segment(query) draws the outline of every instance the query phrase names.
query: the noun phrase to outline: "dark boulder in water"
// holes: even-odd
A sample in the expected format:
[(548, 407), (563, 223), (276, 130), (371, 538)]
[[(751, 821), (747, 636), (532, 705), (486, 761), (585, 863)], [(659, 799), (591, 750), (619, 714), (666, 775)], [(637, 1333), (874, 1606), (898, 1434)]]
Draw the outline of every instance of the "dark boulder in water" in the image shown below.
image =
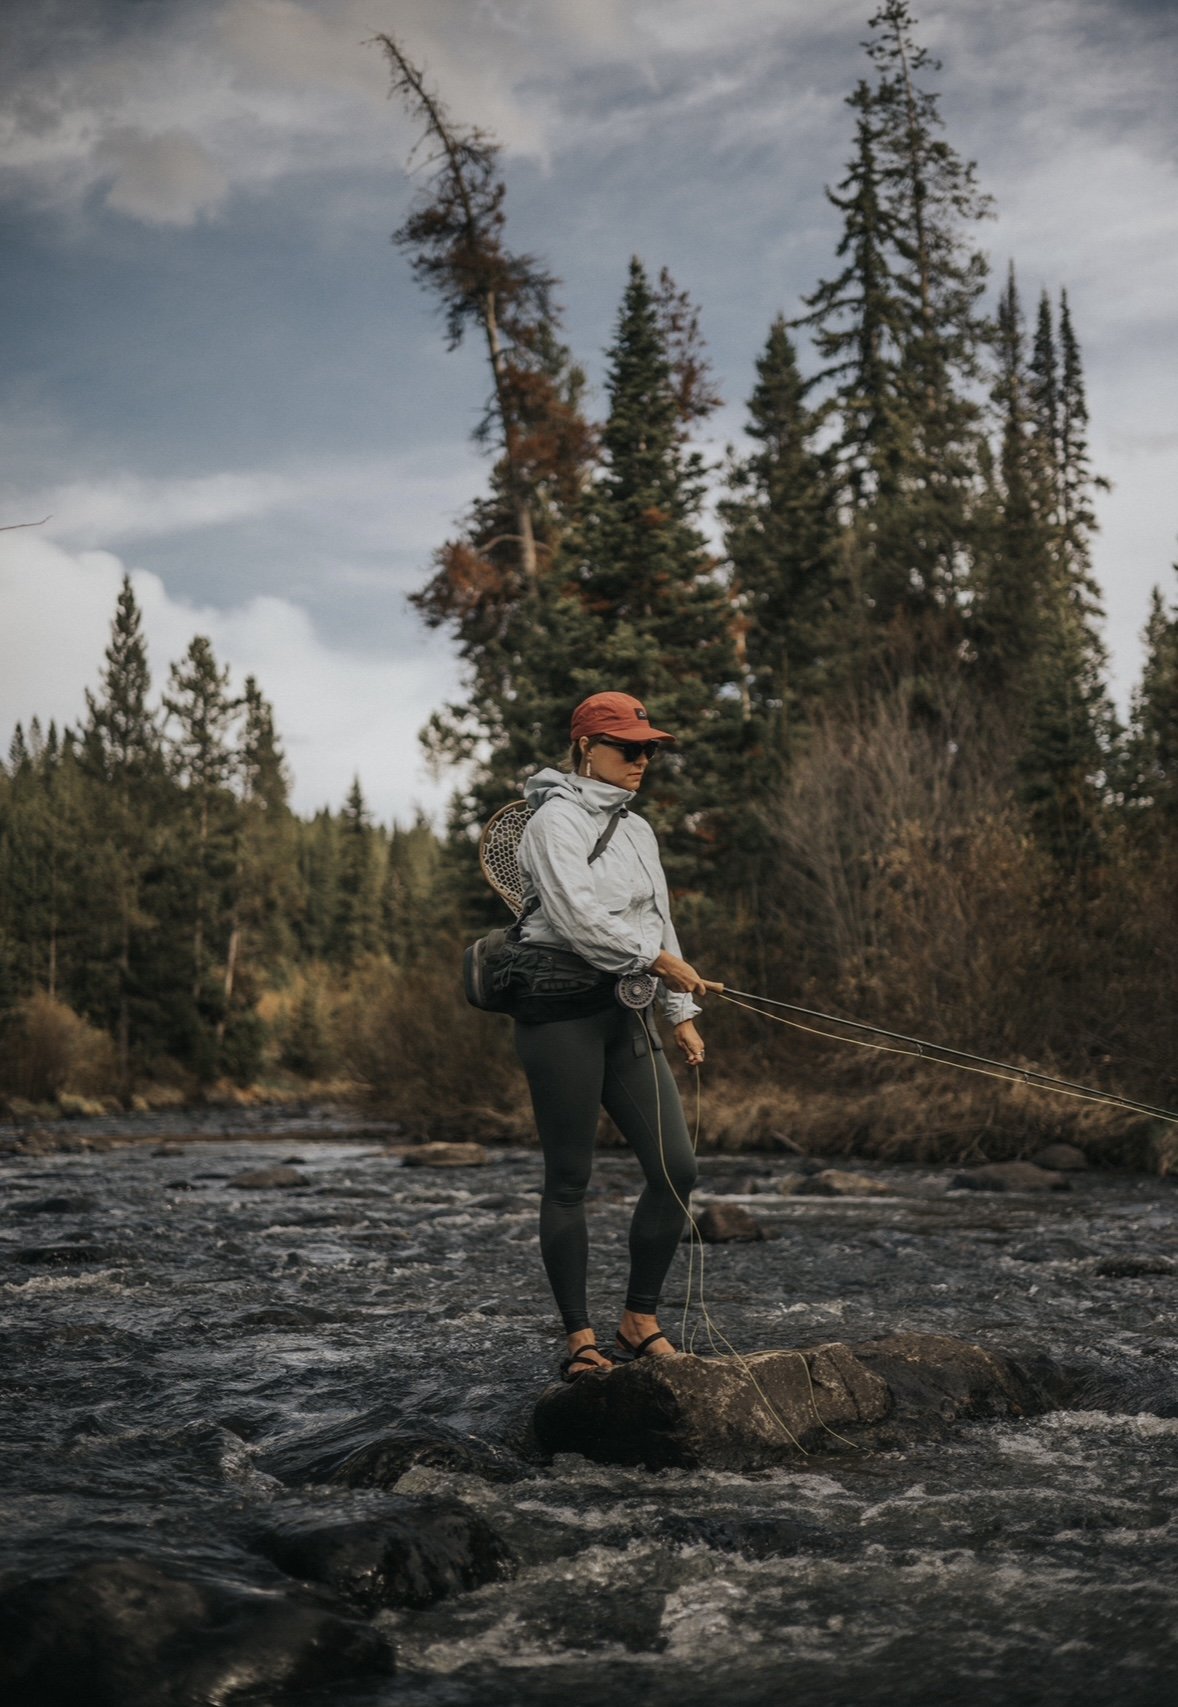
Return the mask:
[(349, 1520), (306, 1517), (285, 1521), (264, 1532), (259, 1542), (260, 1550), (288, 1575), (325, 1585), (359, 1611), (368, 1614), (382, 1607), (424, 1608), (445, 1597), (515, 1575), (515, 1558), (494, 1529), (478, 1514), (452, 1498), (404, 1498), (380, 1515)]
[(760, 1241), (767, 1237), (764, 1225), (740, 1205), (729, 1203), (714, 1203), (703, 1209), (694, 1219), (701, 1238), (706, 1242), (712, 1243)]
[(1178, 1267), (1173, 1260), (1162, 1254), (1145, 1252), (1140, 1254), (1125, 1253), (1101, 1258), (1095, 1265), (1095, 1273), (1104, 1278), (1135, 1278), (1178, 1273)]
[(1064, 1400), (1069, 1377), (1057, 1369), (1049, 1378), (1001, 1354), (945, 1335), (900, 1334), (854, 1346), (837, 1342), (790, 1351), (760, 1352), (742, 1358), (648, 1357), (610, 1372), (547, 1388), (534, 1409), (534, 1430), (541, 1449), (550, 1453), (571, 1451), (605, 1463), (739, 1470), (798, 1460), (806, 1452), (907, 1444), (917, 1439), (943, 1437), (960, 1421), (1026, 1415), (1051, 1409)]
[(39, 1707), (196, 1707), (196, 1703), (272, 1702), (347, 1678), (388, 1674), (395, 1668), (392, 1647), (377, 1631), (316, 1604), (276, 1593), (186, 1579), (146, 1560), (121, 1557), (90, 1562), (59, 1576), (33, 1579), (0, 1592), (0, 1685), (8, 1701)]
[(94, 1211), (97, 1207), (97, 1200), (93, 1197), (78, 1195), (56, 1195), (14, 1205), (15, 1213), (22, 1215), (37, 1215), (41, 1214), (60, 1215), (85, 1214)]
[(427, 1426), (403, 1426), (390, 1429), (383, 1411), (365, 1413), (332, 1429), (294, 1439), (264, 1455), (259, 1467), (289, 1485), (328, 1484), (357, 1488), (391, 1488), (408, 1470), (419, 1465), (474, 1475), (489, 1481), (513, 1481), (532, 1474), (529, 1466), (505, 1448), (432, 1420)]
[(1031, 1162), (1012, 1161), (983, 1165), (963, 1170), (952, 1177), (950, 1189), (968, 1189), (988, 1191), (1031, 1191), (1036, 1192), (1070, 1190), (1070, 1181), (1062, 1172), (1045, 1169)]
[(309, 1182), (306, 1176), (293, 1167), (285, 1165), (276, 1165), (271, 1167), (250, 1170), (234, 1176), (228, 1183), (239, 1189), (287, 1189), (307, 1186)]

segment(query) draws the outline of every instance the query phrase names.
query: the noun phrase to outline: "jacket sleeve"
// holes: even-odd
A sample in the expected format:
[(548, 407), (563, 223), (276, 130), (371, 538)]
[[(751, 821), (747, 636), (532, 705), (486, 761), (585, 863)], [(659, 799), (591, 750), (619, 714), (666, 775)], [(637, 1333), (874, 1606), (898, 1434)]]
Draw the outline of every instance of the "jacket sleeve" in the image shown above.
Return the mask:
[(520, 851), (549, 924), (572, 950), (601, 970), (619, 975), (644, 970), (656, 959), (660, 949), (658, 917), (652, 912), (650, 925), (640, 929), (625, 925), (608, 910), (598, 898), (583, 834), (558, 811), (550, 807), (530, 823), (525, 831), (526, 843)]
[[(670, 991), (660, 978), (658, 985), (658, 1001), (660, 1010), (669, 1022), (676, 1026), (699, 1015), (703, 1011), (689, 993)], [(662, 934), (661, 947), (681, 959), (682, 955), (676, 931), (668, 911)]]

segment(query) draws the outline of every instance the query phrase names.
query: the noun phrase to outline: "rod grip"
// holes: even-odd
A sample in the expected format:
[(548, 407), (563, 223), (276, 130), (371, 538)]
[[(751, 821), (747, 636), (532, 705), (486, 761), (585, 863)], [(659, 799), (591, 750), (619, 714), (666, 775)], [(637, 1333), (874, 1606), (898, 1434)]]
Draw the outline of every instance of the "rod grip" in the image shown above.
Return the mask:
[(723, 993), (725, 988), (724, 983), (705, 980), (703, 980), (704, 986), (706, 990), (717, 993)]

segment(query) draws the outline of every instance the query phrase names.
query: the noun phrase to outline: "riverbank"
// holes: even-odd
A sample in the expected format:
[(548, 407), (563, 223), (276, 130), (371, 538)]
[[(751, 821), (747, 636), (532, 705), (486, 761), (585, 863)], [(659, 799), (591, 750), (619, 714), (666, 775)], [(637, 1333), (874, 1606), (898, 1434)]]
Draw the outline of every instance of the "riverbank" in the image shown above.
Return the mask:
[[(934, 1066), (846, 1074), (839, 1080), (812, 1071), (792, 1081), (784, 1075), (733, 1078), (711, 1073), (699, 1080), (678, 1068), (683, 1100), (702, 1155), (768, 1154), (799, 1158), (967, 1165), (1030, 1159), (1061, 1143), (1079, 1152), (1084, 1166), (1166, 1175), (1178, 1170), (1178, 1126), (1020, 1084), (968, 1077)], [(55, 1103), (0, 1106), (0, 1151), (26, 1155), (100, 1151), (135, 1143), (249, 1140), (263, 1141), (360, 1139), (394, 1144), (473, 1140), (500, 1146), (528, 1146), (535, 1142), (531, 1112), (521, 1078), (514, 1099), (499, 1097), (492, 1106), (439, 1107), (427, 1118), (405, 1114), (357, 1084), (287, 1081), (242, 1088), (225, 1083), (187, 1098), (166, 1086), (121, 1102), (111, 1097), (100, 1104), (67, 1095)], [(613, 1124), (603, 1114), (597, 1143), (602, 1151), (625, 1147)]]

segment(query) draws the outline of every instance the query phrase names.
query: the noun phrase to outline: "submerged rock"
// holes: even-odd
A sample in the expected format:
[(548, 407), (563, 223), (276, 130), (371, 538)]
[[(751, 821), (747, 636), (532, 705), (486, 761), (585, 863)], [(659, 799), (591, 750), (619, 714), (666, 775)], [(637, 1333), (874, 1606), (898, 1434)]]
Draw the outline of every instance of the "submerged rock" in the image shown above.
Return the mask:
[(465, 1167), (483, 1165), (490, 1159), (484, 1146), (475, 1142), (445, 1142), (439, 1141), (422, 1144), (401, 1152), (402, 1165), (409, 1167)]
[[(1001, 1354), (945, 1335), (900, 1334), (853, 1346), (836, 1342), (789, 1351), (756, 1352), (744, 1358), (649, 1357), (602, 1375), (548, 1388), (537, 1403), (533, 1419), (537, 1441), (545, 1452), (572, 1451), (600, 1462), (666, 1467), (743, 1469), (799, 1460), (801, 1451), (907, 1444), (914, 1439), (943, 1436), (956, 1422), (981, 1417), (1023, 1415), (1054, 1408), (1060, 1396), (1041, 1377)], [(1056, 1387), (1065, 1383), (1056, 1370)]]
[(1070, 1182), (1063, 1173), (1042, 1168), (1031, 1162), (1012, 1161), (983, 1165), (963, 1170), (953, 1176), (949, 1189), (968, 1189), (990, 1191), (1033, 1191), (1070, 1190)]
[(388, 1675), (394, 1668), (393, 1650), (382, 1635), (325, 1607), (267, 1591), (192, 1581), (145, 1560), (121, 1557), (90, 1562), (59, 1576), (29, 1580), (0, 1592), (0, 1683), (9, 1702), (51, 1707), (189, 1707), (199, 1702), (275, 1701), (311, 1688), (359, 1676)]
[(709, 1243), (732, 1242), (751, 1242), (765, 1239), (767, 1235), (764, 1225), (742, 1206), (728, 1203), (715, 1203), (707, 1206), (695, 1218), (695, 1224), (702, 1239)]
[(329, 1587), (356, 1609), (368, 1615), (382, 1607), (424, 1608), (445, 1597), (514, 1575), (516, 1561), (507, 1546), (485, 1519), (456, 1500), (424, 1497), (403, 1499), (385, 1514), (363, 1519), (299, 1519), (276, 1526), (261, 1537), (260, 1549), (285, 1573)]
[(531, 1474), (527, 1465), (508, 1450), (433, 1420), (427, 1427), (388, 1428), (382, 1412), (362, 1415), (323, 1433), (294, 1441), (267, 1454), (259, 1464), (264, 1471), (289, 1484), (331, 1484), (357, 1488), (392, 1488), (406, 1472), (417, 1466), (454, 1470), (490, 1481), (513, 1481)]
[(284, 1165), (275, 1166), (250, 1170), (232, 1177), (227, 1183), (239, 1189), (287, 1189), (309, 1185), (308, 1178), (295, 1167)]
[(1168, 1275), (1178, 1272), (1178, 1267), (1173, 1260), (1160, 1253), (1144, 1253), (1140, 1255), (1125, 1253), (1100, 1259), (1095, 1265), (1095, 1274), (1105, 1278), (1134, 1278), (1158, 1275)]
[(835, 1169), (823, 1168), (816, 1172), (804, 1172), (787, 1177), (781, 1183), (781, 1191), (788, 1195), (847, 1196), (872, 1196), (893, 1195), (894, 1188), (882, 1181), (864, 1174)]

